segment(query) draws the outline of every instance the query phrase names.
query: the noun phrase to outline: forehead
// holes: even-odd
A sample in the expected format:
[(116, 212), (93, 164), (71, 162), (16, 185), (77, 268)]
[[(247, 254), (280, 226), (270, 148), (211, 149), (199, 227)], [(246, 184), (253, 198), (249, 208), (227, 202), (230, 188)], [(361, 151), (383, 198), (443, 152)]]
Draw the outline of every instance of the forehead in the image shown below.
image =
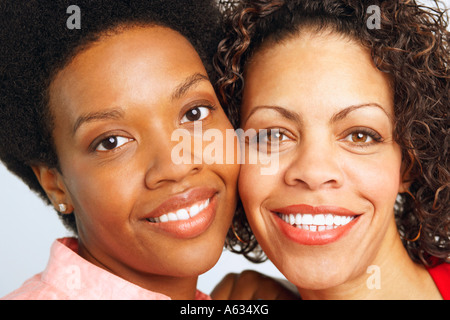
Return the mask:
[(370, 102), (376, 102), (383, 105), (390, 105), (392, 100), (392, 92), (388, 76), (377, 69), (372, 61), (369, 50), (355, 41), (340, 35), (329, 33), (312, 34), (304, 32), (277, 43), (267, 43), (254, 54), (245, 71), (246, 86), (244, 92), (243, 103), (244, 109), (254, 105), (310, 106), (346, 106)]
[(177, 32), (167, 28), (156, 26), (149, 27), (134, 27), (114, 34), (101, 37), (99, 41), (77, 55), (70, 64), (58, 73), (50, 88), (50, 104), (53, 112), (58, 111), (62, 105), (65, 112), (73, 111), (82, 112), (81, 107), (96, 105), (105, 105), (109, 103), (105, 99), (116, 102), (122, 99), (133, 97), (135, 103), (144, 102), (148, 103), (163, 93), (173, 89), (177, 85), (179, 80), (196, 72), (206, 74), (201, 60), (197, 53), (187, 39)]

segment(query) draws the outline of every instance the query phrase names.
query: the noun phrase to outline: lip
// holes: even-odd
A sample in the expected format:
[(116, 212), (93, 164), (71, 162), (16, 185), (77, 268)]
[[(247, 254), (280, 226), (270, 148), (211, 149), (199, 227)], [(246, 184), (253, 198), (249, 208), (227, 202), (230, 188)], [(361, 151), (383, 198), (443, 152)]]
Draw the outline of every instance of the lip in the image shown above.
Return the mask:
[[(182, 193), (172, 196), (148, 214), (143, 217), (146, 224), (152, 228), (177, 238), (193, 238), (201, 234), (208, 229), (214, 220), (217, 207), (217, 190), (210, 188), (195, 188)], [(176, 212), (177, 210), (189, 207), (197, 203), (208, 200), (209, 198), (209, 205), (206, 207), (196, 215), (186, 220), (182, 220), (162, 222), (150, 222), (149, 219), (153, 219), (170, 212)]]
[(296, 213), (309, 214), (320, 214), (331, 213), (337, 215), (356, 216), (357, 214), (350, 210), (341, 207), (333, 206), (314, 206), (303, 204), (299, 204), (271, 210), (273, 212), (278, 212), (284, 214), (292, 214)]
[[(271, 210), (272, 216), (276, 224), (284, 235), (289, 239), (297, 243), (304, 245), (325, 245), (337, 241), (350, 231), (358, 221), (359, 215), (350, 210), (341, 207), (333, 206), (312, 206), (304, 204), (300, 204)], [(321, 214), (331, 214), (334, 216), (348, 216), (352, 217), (352, 220), (344, 225), (338, 226), (332, 229), (320, 231), (311, 231), (296, 227), (286, 222), (280, 218), (279, 214), (287, 215), (298, 214), (296, 213), (316, 215)]]

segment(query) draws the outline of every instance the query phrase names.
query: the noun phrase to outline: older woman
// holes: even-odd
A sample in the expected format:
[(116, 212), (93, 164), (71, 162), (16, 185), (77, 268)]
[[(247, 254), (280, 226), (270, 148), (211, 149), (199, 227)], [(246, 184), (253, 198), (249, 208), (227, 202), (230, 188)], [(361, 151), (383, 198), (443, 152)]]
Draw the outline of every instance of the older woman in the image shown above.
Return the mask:
[(372, 1), (306, 0), (243, 0), (230, 16), (228, 27), (229, 33), (219, 49), (218, 62), (223, 76), (220, 82), (223, 100), (235, 110), (235, 123), (246, 131), (254, 128), (255, 136), (246, 136), (245, 145), (246, 159), (261, 151), (279, 160), (278, 170), (273, 174), (261, 176), (261, 165), (244, 161), (239, 179), (239, 191), (247, 219), (241, 213), (234, 220), (237, 239), (235, 246), (253, 259), (258, 259), (257, 241), (268, 257), (297, 288), (303, 299), (357, 299), (448, 298), (450, 238), (448, 149), (449, 145), (449, 38), (444, 11), (438, 7), (433, 10), (420, 6), (413, 1), (383, 1), (374, 6)]

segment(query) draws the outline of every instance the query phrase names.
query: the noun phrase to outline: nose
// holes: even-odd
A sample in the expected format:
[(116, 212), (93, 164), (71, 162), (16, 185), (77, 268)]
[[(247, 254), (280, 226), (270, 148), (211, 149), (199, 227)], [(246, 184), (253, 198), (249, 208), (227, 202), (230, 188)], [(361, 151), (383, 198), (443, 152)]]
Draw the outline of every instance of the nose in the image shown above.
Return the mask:
[(187, 177), (199, 173), (203, 167), (203, 162), (201, 156), (195, 156), (192, 151), (190, 158), (190, 161), (186, 161), (179, 163), (179, 161), (174, 160), (172, 151), (175, 146), (174, 143), (169, 141), (170, 142), (163, 142), (152, 148), (151, 155), (152, 160), (148, 161), (149, 165), (145, 177), (145, 184), (147, 188), (154, 190), (166, 184), (180, 182)]
[(314, 191), (326, 188), (337, 188), (341, 186), (343, 182), (344, 176), (340, 166), (339, 155), (330, 143), (321, 143), (302, 143), (297, 150), (285, 172), (284, 179), (286, 184), (293, 186), (302, 185), (307, 188)]

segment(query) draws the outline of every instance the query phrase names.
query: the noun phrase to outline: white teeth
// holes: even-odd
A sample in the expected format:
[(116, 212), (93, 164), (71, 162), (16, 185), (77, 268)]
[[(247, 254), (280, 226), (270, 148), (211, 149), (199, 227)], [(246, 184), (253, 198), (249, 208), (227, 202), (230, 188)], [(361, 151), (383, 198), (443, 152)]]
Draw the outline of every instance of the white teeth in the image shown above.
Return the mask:
[(189, 208), (189, 213), (190, 217), (192, 217), (196, 215), (200, 212), (200, 209), (198, 205), (195, 205)]
[(176, 212), (176, 217), (177, 215), (178, 220), (186, 220), (190, 218), (188, 211), (185, 209), (181, 209)]
[(284, 221), (298, 228), (313, 231), (319, 231), (330, 230), (346, 224), (353, 220), (356, 216), (344, 216), (329, 214), (318, 214), (314, 215), (310, 214), (283, 214), (277, 213), (278, 216)]
[(323, 214), (318, 214), (314, 216), (313, 224), (316, 225), (320, 226), (325, 225), (325, 218)]
[(170, 212), (169, 214), (168, 212), (168, 220), (171, 221), (177, 221), (178, 219), (176, 213), (174, 213)]
[(309, 225), (313, 224), (313, 216), (310, 214), (304, 214), (302, 217), (302, 224)]
[(193, 206), (180, 209), (175, 212), (170, 212), (154, 218), (148, 218), (147, 220), (154, 223), (163, 222), (173, 221), (186, 220), (195, 216), (209, 205), (210, 201), (210, 199), (194, 204)]
[(289, 223), (291, 224), (295, 224), (296, 222), (296, 216), (294, 215), (289, 215)]
[(333, 223), (336, 225), (341, 225), (341, 217), (339, 216), (335, 216), (333, 219)]

